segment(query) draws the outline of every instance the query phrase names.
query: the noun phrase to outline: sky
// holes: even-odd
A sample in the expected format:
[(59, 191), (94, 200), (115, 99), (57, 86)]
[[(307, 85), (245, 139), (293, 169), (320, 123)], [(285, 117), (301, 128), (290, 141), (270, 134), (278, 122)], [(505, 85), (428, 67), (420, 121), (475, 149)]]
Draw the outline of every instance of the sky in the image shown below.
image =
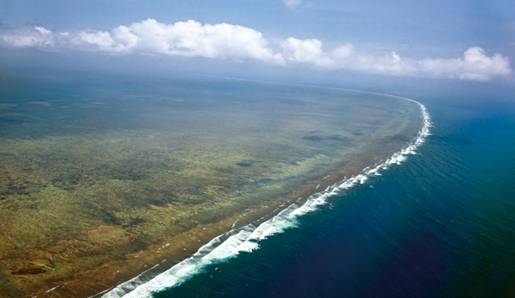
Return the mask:
[(496, 80), (513, 80), (512, 62), (515, 58), (515, 5), (510, 1), (460, 1), (409, 1), (403, 0), (387, 1), (354, 0), (350, 1), (264, 0), (215, 1), (113, 0), (107, 1), (91, 0), (0, 0), (0, 52), (22, 51), (22, 56), (37, 56), (42, 52), (57, 56), (61, 55), (86, 56), (90, 59), (121, 56), (144, 60), (148, 56), (158, 56), (162, 59), (188, 61), (195, 65), (216, 61), (217, 65), (264, 65), (271, 70), (288, 68), (337, 74), (351, 72), (374, 75), (398, 77), (413, 77), (481, 82)]

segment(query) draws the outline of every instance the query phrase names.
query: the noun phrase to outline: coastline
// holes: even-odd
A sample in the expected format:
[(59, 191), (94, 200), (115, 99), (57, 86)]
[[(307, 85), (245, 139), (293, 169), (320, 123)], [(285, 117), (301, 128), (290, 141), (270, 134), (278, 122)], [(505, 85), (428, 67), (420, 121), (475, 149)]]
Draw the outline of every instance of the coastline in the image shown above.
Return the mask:
[[(408, 155), (416, 154), (416, 149), (424, 143), (426, 137), (430, 134), (431, 120), (426, 108), (422, 103), (412, 99), (393, 95), (381, 94), (391, 97), (407, 100), (418, 105), (420, 109), (422, 121), (422, 126), (413, 141), (409, 142), (407, 146), (396, 152), (382, 162), (371, 167), (366, 167), (346, 179), (336, 178), (325, 182), (327, 186), (318, 183), (315, 188), (315, 192), (319, 189), (321, 185), (326, 189), (322, 192), (316, 192), (304, 199), (300, 198), (296, 201), (286, 200), (279, 207), (287, 206), (277, 213), (266, 219), (262, 216), (256, 220), (252, 220), (238, 229), (233, 223), (230, 230), (217, 236), (201, 247), (191, 256), (159, 274), (150, 280), (142, 279), (145, 272), (111, 289), (106, 290), (92, 297), (119, 297), (127, 295), (127, 297), (149, 297), (151, 293), (164, 287), (171, 287), (181, 283), (185, 279), (194, 272), (185, 269), (186, 266), (194, 266), (193, 270), (199, 269), (197, 267), (209, 265), (216, 261), (231, 257), (243, 252), (250, 252), (258, 248), (257, 242), (294, 226), (296, 218), (317, 209), (318, 206), (326, 204), (328, 198), (342, 191), (364, 183), (372, 176), (379, 176), (381, 171), (386, 170), (393, 165), (399, 165), (406, 160)], [(226, 254), (211, 256), (212, 252), (234, 239), (239, 240), (237, 249), (233, 249)], [(269, 229), (270, 225), (286, 217), (286, 227)], [(194, 264), (193, 258), (200, 258), (204, 263)], [(245, 220), (239, 223), (244, 224)]]
[[(360, 172), (365, 161), (357, 161), (353, 163), (317, 179), (307, 182), (302, 188), (293, 190), (288, 195), (270, 200), (264, 204), (237, 211), (233, 214), (219, 221), (207, 224), (202, 224), (186, 231), (165, 239), (161, 243), (150, 246), (146, 249), (128, 255), (126, 260), (118, 261), (114, 260), (107, 262), (100, 267), (74, 276), (73, 280), (57, 281), (51, 288), (35, 289), (34, 296), (39, 297), (85, 297), (96, 298), (101, 297), (121, 284), (147, 274), (153, 275), (163, 272), (191, 256), (212, 240), (233, 230), (239, 229), (251, 224), (258, 225), (277, 214), (292, 204), (303, 204), (316, 192), (331, 186), (345, 178)], [(124, 270), (118, 270), (123, 266)], [(363, 157), (363, 153), (358, 154)]]
[[(120, 289), (127, 285), (127, 280), (137, 283), (148, 280), (149, 276), (153, 276), (166, 272), (184, 260), (187, 260), (207, 243), (231, 237), (252, 225), (255, 230), (268, 221), (276, 217), (293, 206), (298, 208), (305, 207), (315, 208), (319, 205), (324, 204), (326, 198), (337, 192), (355, 185), (364, 183), (366, 176), (374, 175), (393, 164), (401, 163), (406, 156), (413, 153), (427, 135), (430, 123), (425, 107), (416, 101), (398, 96), (386, 95), (392, 97), (401, 98), (418, 104), (422, 112), (422, 118), (423, 124), (414, 141), (410, 142), (409, 146), (399, 151), (393, 147), (388, 150), (382, 150), (383, 155), (392, 156), (382, 163), (378, 163), (376, 152), (359, 152), (359, 157), (352, 162), (344, 165), (337, 165), (323, 177), (305, 183), (302, 188), (291, 191), (288, 195), (275, 200), (268, 200), (266, 204), (240, 210), (222, 220), (212, 223), (199, 225), (192, 229), (163, 240), (160, 244), (152, 245), (146, 249), (127, 256), (127, 260), (117, 261), (109, 261), (101, 267), (74, 276), (73, 280), (46, 290), (37, 291), (37, 296), (52, 297), (67, 297), (85, 294), (94, 297), (99, 297), (115, 289)], [(373, 169), (366, 167), (370, 162), (370, 156), (375, 157)], [(312, 206), (305, 206), (309, 202), (313, 202)], [(321, 189), (325, 189), (324, 193), (320, 193)], [(123, 272), (117, 269), (123, 267)], [(421, 140), (421, 133), (425, 134)]]

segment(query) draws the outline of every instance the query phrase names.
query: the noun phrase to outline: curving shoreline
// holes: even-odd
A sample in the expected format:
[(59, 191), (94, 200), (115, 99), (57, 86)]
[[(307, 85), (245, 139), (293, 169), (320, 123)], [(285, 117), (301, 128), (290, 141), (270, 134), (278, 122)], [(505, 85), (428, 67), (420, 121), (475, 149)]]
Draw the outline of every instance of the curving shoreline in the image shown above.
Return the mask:
[[(105, 211), (113, 216), (85, 230), (86, 238), (73, 235), (59, 238), (71, 240), (54, 245), (42, 246), (50, 252), (42, 256), (54, 262), (44, 273), (32, 275), (12, 275), (13, 285), (28, 295), (42, 297), (100, 297), (121, 286), (126, 292), (150, 280), (193, 256), (203, 244), (210, 243), (212, 247), (206, 247), (205, 254), (215, 250), (228, 258), (227, 243), (216, 249), (232, 236), (241, 232), (240, 237), (233, 237), (234, 248), (245, 242), (249, 250), (256, 249), (259, 241), (294, 224), (295, 220), (287, 220), (300, 211), (293, 211), (319, 195), (370, 169), (367, 165), (378, 166), (414, 140), (422, 126), (420, 107), (416, 102), (389, 95), (337, 88), (327, 88), (312, 86), (294, 92), (282, 86), (266, 88), (260, 85), (251, 85), (271, 97), (256, 101), (247, 101), (247, 96), (238, 93), (236, 98), (247, 104), (244, 108), (226, 106), (232, 101), (216, 102), (216, 106), (243, 113), (220, 113), (220, 109), (215, 110), (200, 96), (195, 95), (193, 103), (200, 103), (190, 112), (179, 111), (182, 118), (188, 119), (204, 108), (237, 127), (238, 119), (243, 119), (247, 125), (239, 128), (239, 134), (211, 125), (208, 132), (199, 134), (193, 129), (206, 126), (202, 123), (193, 127), (188, 139), (179, 144), (195, 144), (195, 140), (211, 153), (207, 155), (193, 146), (186, 156), (167, 147), (171, 140), (183, 140), (173, 133), (167, 134), (158, 129), (131, 133), (114, 133), (49, 139), (50, 145), (65, 147), (78, 159), (89, 165), (99, 164), (78, 153), (84, 150), (67, 144), (74, 140), (85, 141), (97, 145), (92, 152), (100, 151), (111, 159), (99, 159), (109, 166), (119, 162), (125, 166), (119, 169), (125, 176), (110, 180), (105, 171), (96, 181), (102, 190), (113, 181), (119, 185), (127, 185), (123, 192), (112, 200), (102, 200)], [(151, 189), (165, 190), (172, 186), (180, 191), (189, 186), (220, 186), (213, 205), (202, 201), (182, 206), (178, 200), (162, 205), (153, 200), (161, 194)], [(195, 154), (195, 164), (182, 168), (194, 171), (190, 182), (184, 179), (185, 175), (163, 170), (168, 165), (175, 169)], [(134, 161), (119, 158), (111, 153), (146, 153), (164, 149), (160, 155), (139, 154)], [(223, 147), (215, 141), (198, 138), (204, 136), (211, 137), (225, 134)], [(131, 184), (131, 178), (141, 178), (138, 173), (154, 173), (148, 170), (154, 170), (159, 175), (152, 175)], [(167, 111), (159, 100), (153, 108), (165, 109), (167, 115), (177, 109), (174, 103)], [(81, 202), (95, 202), (103, 197), (102, 192)], [(151, 161), (161, 161), (160, 167), (142, 163), (148, 156)], [(65, 227), (82, 227), (82, 222), (75, 219)], [(56, 172), (71, 175), (73, 171), (61, 171), (65, 164), (54, 167)], [(118, 200), (124, 202), (118, 210), (107, 205)], [(42, 142), (35, 144), (44, 152), (52, 147)], [(201, 190), (197, 197), (207, 199), (213, 194)], [(73, 202), (74, 192), (62, 198), (64, 203)], [(264, 120), (283, 119), (284, 127), (278, 127), (276, 121), (258, 122)], [(270, 112), (268, 107), (276, 102), (280, 106), (276, 112)], [(283, 225), (269, 220), (285, 216)], [(132, 140), (120, 144), (112, 141), (128, 137)], [(146, 202), (150, 205), (132, 209), (134, 203), (141, 204)], [(206, 166), (207, 171), (202, 172), (196, 163)], [(95, 211), (93, 219), (106, 213)], [(57, 150), (55, 159), (63, 157), (61, 151)], [(163, 193), (165, 198), (174, 199), (169, 193)], [(94, 241), (105, 241), (103, 248)], [(79, 211), (91, 211), (96, 209), (83, 208)], [(49, 197), (49, 203), (55, 203), (55, 198)], [(233, 95), (233, 89), (229, 88), (225, 91)], [(256, 112), (248, 107), (263, 109)], [(232, 177), (241, 177), (233, 180), (223, 180)], [(23, 155), (31, 157), (31, 150)], [(48, 140), (43, 131), (42, 140)], [(226, 115), (239, 115), (235, 119)], [(129, 200), (140, 196), (136, 202)], [(28, 264), (34, 257), (20, 265)], [(137, 238), (146, 235), (153, 238)], [(249, 239), (259, 234), (256, 240)], [(102, 146), (107, 142), (113, 146)], [(243, 91), (252, 87), (244, 86)], [(198, 193), (192, 190), (186, 193)]]
[(348, 91), (380, 95), (406, 100), (418, 104), (422, 118), (422, 126), (413, 140), (400, 150), (392, 154), (389, 158), (371, 167), (366, 167), (351, 177), (330, 185), (323, 191), (310, 195), (301, 205), (297, 202), (291, 203), (274, 216), (266, 220), (258, 221), (258, 224), (252, 222), (239, 228), (234, 228), (217, 236), (199, 249), (191, 256), (176, 264), (167, 270), (152, 277), (145, 276), (145, 272), (113, 288), (103, 291), (93, 296), (112, 297), (149, 297), (152, 293), (161, 289), (179, 284), (209, 264), (235, 256), (241, 252), (250, 252), (259, 248), (259, 242), (275, 234), (295, 226), (297, 218), (316, 209), (320, 206), (326, 204), (329, 198), (344, 190), (360, 184), (364, 184), (370, 176), (376, 176), (393, 165), (398, 165), (405, 161), (408, 156), (416, 153), (416, 149), (422, 145), (430, 133), (431, 119), (426, 107), (421, 103), (413, 99), (387, 94), (366, 92), (346, 89)]

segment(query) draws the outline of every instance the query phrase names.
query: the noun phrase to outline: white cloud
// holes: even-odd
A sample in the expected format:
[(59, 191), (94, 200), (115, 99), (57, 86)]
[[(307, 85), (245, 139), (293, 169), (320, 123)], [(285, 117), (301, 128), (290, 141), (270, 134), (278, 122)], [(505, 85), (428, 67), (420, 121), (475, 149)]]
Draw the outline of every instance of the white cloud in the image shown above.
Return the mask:
[(480, 81), (487, 81), (495, 77), (510, 75), (512, 71), (510, 65), (509, 59), (499, 54), (488, 56), (482, 48), (478, 47), (471, 47), (464, 52), (462, 57), (456, 58), (429, 58), (419, 59), (403, 58), (394, 52), (382, 55), (373, 55), (358, 53), (347, 56), (346, 58), (334, 60), (338, 68), (354, 70), (369, 73), (400, 76), (410, 76), (457, 79)]
[(212, 25), (200, 23), (192, 20), (170, 24), (160, 23), (153, 19), (148, 19), (140, 22), (133, 23), (127, 26), (119, 26), (110, 31), (101, 31), (89, 30), (72, 33), (64, 32), (59, 33), (53, 32), (42, 27), (27, 28), (0, 32), (0, 39), (5, 44), (15, 47), (47, 47), (56, 46), (64, 48), (71, 48), (80, 50), (116, 53), (131, 53), (160, 54), (181, 56), (244, 60), (248, 59), (264, 61), (274, 63), (282, 63), (282, 58), (280, 54), (276, 53), (268, 46), (268, 42), (260, 32), (246, 27), (224, 23)]
[(302, 4), (302, 1), (300, 0), (283, 0), (283, 3), (290, 9), (294, 9), (298, 7)]
[(323, 51), (322, 46), (322, 42), (317, 39), (306, 39), (302, 40), (291, 37), (283, 41), (281, 45), (283, 50), (282, 54), (286, 61), (296, 63), (301, 63), (310, 64), (321, 67), (333, 67), (333, 61), (327, 57)]
[(49, 47), (54, 45), (53, 33), (47, 29), (38, 25), (33, 27), (26, 27), (0, 31), (0, 41), (11, 46), (16, 47)]
[(498, 54), (488, 55), (481, 47), (472, 47), (466, 50), (460, 58), (425, 58), (421, 59), (405, 58), (394, 52), (374, 54), (360, 51), (351, 44), (343, 44), (330, 49), (325, 49), (322, 41), (315, 39), (301, 39), (290, 37), (275, 43), (269, 42), (262, 33), (251, 28), (224, 23), (216, 24), (202, 24), (192, 20), (170, 24), (160, 23), (153, 18), (123, 26), (119, 26), (109, 31), (88, 30), (75, 32), (54, 32), (40, 26), (0, 30), (0, 43), (13, 47), (21, 47), (67, 49), (104, 52), (114, 54), (123, 54), (128, 53), (209, 58), (213, 59), (252, 60), (278, 65), (292, 65), (296, 64), (330, 70), (347, 70), (384, 75), (429, 77), (484, 81), (497, 77), (510, 75), (512, 71), (508, 58)]
[(355, 47), (351, 44), (340, 45), (331, 51), (324, 51), (322, 41), (315, 39), (307, 39), (301, 40), (290, 37), (281, 43), (283, 50), (282, 54), (285, 60), (290, 63), (297, 63), (308, 64), (323, 68), (334, 69), (351, 70), (366, 73), (397, 76), (408, 76), (442, 78), (481, 81), (487, 81), (495, 77), (510, 75), (512, 72), (509, 59), (497, 53), (489, 57), (481, 47), (471, 47), (464, 52), (462, 57), (456, 58), (428, 58), (420, 59), (404, 58), (395, 52), (379, 54), (372, 54), (356, 51)]
[(463, 71), (458, 77), (462, 79), (479, 80), (484, 81), (488, 80), (491, 76), (500, 75), (509, 75), (511, 72), (509, 61), (504, 57), (499, 54), (496, 54), (490, 57), (485, 54), (483, 49), (479, 47), (473, 47), (465, 51), (463, 59)]
[(225, 59), (249, 59), (280, 63), (282, 58), (273, 52), (268, 46), (268, 42), (264, 38), (260, 32), (246, 27), (222, 23), (213, 25), (200, 23), (192, 20), (170, 24), (160, 23), (153, 19), (148, 19), (140, 22), (133, 23), (127, 26), (120, 26), (110, 31), (86, 31), (76, 33), (72, 40), (73, 44), (78, 47), (83, 47), (89, 50), (96, 50), (116, 53), (121, 52), (137, 52), (149, 54), (160, 54), (193, 57), (218, 58)]
[(352, 55), (354, 51), (354, 47), (352, 44), (348, 43), (347, 44), (341, 45), (336, 48), (332, 51), (332, 56), (337, 60), (342, 60), (347, 58), (351, 55)]

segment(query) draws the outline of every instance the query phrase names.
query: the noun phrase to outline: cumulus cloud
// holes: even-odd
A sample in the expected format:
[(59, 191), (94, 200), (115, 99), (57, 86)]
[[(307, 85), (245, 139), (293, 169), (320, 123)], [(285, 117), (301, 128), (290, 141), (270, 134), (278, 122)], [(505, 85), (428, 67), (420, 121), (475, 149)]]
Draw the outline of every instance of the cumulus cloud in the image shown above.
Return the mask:
[(512, 73), (509, 59), (499, 54), (488, 56), (481, 47), (471, 47), (464, 52), (462, 57), (456, 58), (430, 58), (418, 59), (402, 58), (398, 53), (394, 52), (373, 55), (356, 51), (352, 44), (341, 45), (330, 51), (324, 51), (322, 41), (315, 39), (307, 39), (301, 40), (294, 38), (288, 38), (282, 44), (284, 58), (287, 62), (302, 63), (330, 69), (345, 69), (368, 73), (399, 76), (440, 77), (455, 79), (482, 81), (487, 81), (496, 76), (506, 76)]
[(143, 54), (209, 58), (214, 59), (227, 59), (241, 61), (259, 61), (277, 65), (300, 65), (330, 70), (348, 70), (383, 75), (446, 78), (466, 80), (486, 81), (496, 77), (506, 76), (512, 73), (509, 59), (497, 53), (489, 55), (481, 47), (471, 47), (465, 51), (461, 57), (449, 58), (429, 58), (417, 59), (401, 57), (397, 52), (372, 53), (362, 52), (349, 42), (329, 49), (325, 48), (322, 41), (317, 39), (300, 39), (291, 37), (273, 43), (266, 39), (261, 32), (247, 27), (223, 23), (217, 24), (202, 24), (192, 20), (169, 24), (161, 23), (153, 19), (148, 19), (143, 21), (117, 27), (109, 31), (89, 30), (74, 32), (55, 32), (40, 26), (0, 30), (0, 43), (6, 46), (51, 49), (69, 49), (117, 54)]
[(333, 61), (328, 57), (324, 54), (322, 47), (322, 42), (317, 39), (305, 39), (303, 40), (291, 37), (283, 41), (281, 45), (283, 50), (282, 56), (287, 62), (310, 64), (321, 67), (333, 67)]
[(47, 29), (38, 25), (33, 27), (27, 27), (11, 29), (5, 29), (0, 32), (0, 40), (5, 44), (15, 47), (49, 47), (54, 45), (54, 33)]
[(67, 32), (53, 32), (42, 27), (25, 28), (17, 30), (5, 30), (0, 33), (0, 39), (4, 44), (15, 47), (50, 47), (54, 46), (89, 51), (96, 51), (112, 53), (131, 53), (160, 54), (180, 56), (246, 60), (245, 59), (259, 60), (276, 63), (282, 63), (282, 56), (275, 52), (269, 47), (268, 42), (263, 36), (261, 32), (246, 27), (224, 23), (212, 25), (200, 23), (192, 20), (170, 24), (160, 23), (153, 19), (148, 19), (143, 21), (133, 23), (127, 26), (119, 26), (109, 31), (88, 30), (71, 33)]

